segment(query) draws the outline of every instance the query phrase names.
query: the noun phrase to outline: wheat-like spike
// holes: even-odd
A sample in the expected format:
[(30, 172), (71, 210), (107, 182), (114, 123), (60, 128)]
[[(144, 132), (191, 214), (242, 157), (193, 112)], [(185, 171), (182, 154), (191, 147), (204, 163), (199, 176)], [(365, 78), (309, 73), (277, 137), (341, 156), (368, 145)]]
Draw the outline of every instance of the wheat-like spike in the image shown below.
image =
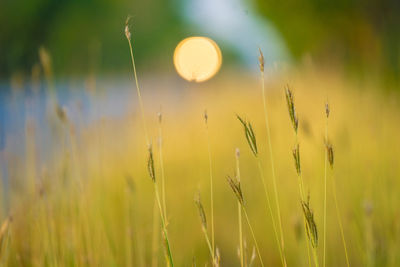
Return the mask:
[(330, 112), (330, 107), (328, 102), (326, 102), (325, 105), (325, 113), (327, 118), (329, 118)]
[(240, 181), (237, 181), (237, 179), (232, 178), (229, 176), (226, 177), (228, 183), (232, 189), (236, 196), (239, 202), (243, 205), (244, 205), (244, 201), (242, 192), (240, 184)]
[(264, 72), (265, 62), (263, 53), (262, 52), (260, 47), (259, 50), (259, 59), (258, 57), (259, 63), (259, 67), (261, 72)]
[(332, 144), (331, 144), (327, 141), (325, 145), (326, 147), (327, 152), (328, 160), (329, 163), (331, 168), (333, 168), (334, 160), (334, 153), (333, 149)]
[(318, 233), (317, 226), (314, 219), (314, 215), (313, 212), (310, 207), (310, 198), (308, 195), (308, 200), (306, 201), (308, 202), (304, 201), (301, 202), (304, 216), (306, 220), (307, 230), (307, 235), (311, 244), (313, 248), (317, 248), (318, 246)]
[(200, 195), (200, 193), (198, 192), (195, 194), (194, 201), (198, 209), (199, 214), (201, 221), (202, 227), (205, 231), (207, 228), (207, 221), (203, 206), (201, 202)]
[(254, 131), (252, 127), (251, 123), (243, 119), (238, 115), (236, 115), (238, 119), (241, 123), (243, 126), (245, 134), (246, 139), (253, 153), (257, 158), (258, 155), (258, 151), (256, 139)]
[(148, 150), (149, 153), (147, 166), (149, 175), (153, 182), (155, 183), (156, 181), (155, 171), (154, 164), (154, 160), (153, 155), (152, 146), (150, 143)]
[(286, 97), (287, 104), (290, 117), (293, 127), (296, 133), (297, 133), (298, 127), (298, 119), (295, 108), (294, 102), (294, 98), (293, 94), (288, 85), (287, 85), (285, 89)]
[(301, 175), (301, 168), (300, 157), (299, 144), (296, 144), (292, 151), (293, 156), (296, 170), (298, 175)]

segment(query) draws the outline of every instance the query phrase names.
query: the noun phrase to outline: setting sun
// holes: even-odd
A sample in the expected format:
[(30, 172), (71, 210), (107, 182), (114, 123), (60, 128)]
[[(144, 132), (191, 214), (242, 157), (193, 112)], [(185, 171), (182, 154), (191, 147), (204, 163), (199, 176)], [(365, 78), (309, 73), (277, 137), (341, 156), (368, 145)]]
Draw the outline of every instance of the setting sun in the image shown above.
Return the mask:
[(177, 46), (174, 53), (174, 65), (179, 75), (189, 81), (202, 82), (209, 79), (215, 75), (220, 68), (222, 61), (221, 51), (216, 43), (211, 39), (204, 37), (190, 37), (181, 41)]

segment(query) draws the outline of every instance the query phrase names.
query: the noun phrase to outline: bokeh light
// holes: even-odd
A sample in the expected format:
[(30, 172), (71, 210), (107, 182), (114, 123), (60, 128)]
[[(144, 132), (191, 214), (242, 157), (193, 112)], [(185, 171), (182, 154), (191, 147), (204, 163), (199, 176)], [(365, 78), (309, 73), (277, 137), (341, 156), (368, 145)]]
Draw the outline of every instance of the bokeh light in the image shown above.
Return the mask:
[(174, 53), (174, 65), (179, 75), (189, 81), (202, 82), (207, 80), (214, 76), (219, 70), (222, 63), (222, 59), (221, 52), (217, 44), (211, 39), (204, 37), (190, 37), (181, 41), (177, 46)]

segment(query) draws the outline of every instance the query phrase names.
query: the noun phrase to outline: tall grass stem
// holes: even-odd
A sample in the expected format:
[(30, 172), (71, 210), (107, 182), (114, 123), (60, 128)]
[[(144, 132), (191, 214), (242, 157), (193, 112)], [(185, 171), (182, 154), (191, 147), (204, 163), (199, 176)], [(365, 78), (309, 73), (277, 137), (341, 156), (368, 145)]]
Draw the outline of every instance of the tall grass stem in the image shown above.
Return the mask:
[(270, 129), (267, 109), (265, 89), (265, 82), (264, 71), (261, 71), (262, 94), (265, 122), (267, 131), (267, 135), (269, 155), (271, 167), (273, 184), (275, 201), (276, 205), (280, 235), (281, 247), (283, 262), (283, 266), (287, 266), (285, 255), (285, 247), (283, 229), (282, 224), (280, 207), (276, 179), (274, 160), (273, 153), (270, 131)]

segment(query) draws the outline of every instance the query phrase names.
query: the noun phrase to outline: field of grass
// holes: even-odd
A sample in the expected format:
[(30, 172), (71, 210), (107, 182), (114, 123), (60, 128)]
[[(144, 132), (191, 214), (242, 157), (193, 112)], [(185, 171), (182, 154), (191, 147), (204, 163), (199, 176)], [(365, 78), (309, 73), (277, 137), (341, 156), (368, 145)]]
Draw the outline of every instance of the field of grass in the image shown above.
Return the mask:
[[(346, 266), (346, 259), (332, 189), (335, 182), (339, 209), (350, 266), (398, 266), (400, 262), (400, 178), (400, 138), (399, 95), (378, 94), (372, 85), (355, 84), (342, 76), (308, 67), (278, 75), (266, 75), (266, 101), (274, 166), (271, 162), (264, 112), (260, 79), (256, 73), (252, 76), (224, 73), (205, 84), (188, 84), (186, 88), (172, 89), (173, 84), (165, 84), (150, 92), (143, 85), (142, 94), (147, 133), (154, 160), (155, 184), (149, 174), (149, 154), (134, 82), (132, 88), (130, 111), (120, 118), (103, 118), (83, 125), (68, 119), (68, 113), (49, 105), (47, 123), (51, 125), (52, 136), (43, 152), (35, 141), (41, 130), (35, 118), (27, 116), (24, 140), (13, 140), (24, 145), (23, 157), (15, 157), (5, 148), (10, 185), (8, 193), (9, 209), (1, 205), (0, 266), (164, 266), (167, 262), (164, 237), (167, 232), (174, 266), (212, 266), (211, 254), (220, 258), (220, 266), (241, 266), (238, 214), (238, 201), (227, 180), (227, 175), (236, 181), (239, 158), (240, 185), (245, 207), (265, 266), (282, 266), (281, 241), (277, 242), (273, 222), (278, 234), (283, 233), (284, 247), (283, 255), (288, 266), (315, 266), (311, 245), (307, 236), (301, 201), (309, 194), (311, 207), (319, 235), (314, 257), (321, 267), (324, 263), (324, 181), (326, 165), (326, 266)], [(255, 243), (245, 217), (242, 213), (243, 266), (260, 266), (260, 261), (254, 248)], [(295, 135), (288, 111), (284, 88), (288, 82), (293, 92), (298, 122), (298, 140)], [(257, 142), (257, 160), (249, 146), (242, 126), (236, 114), (250, 122)], [(335, 155), (332, 169), (326, 161), (325, 127), (326, 123), (325, 104), (328, 99), (330, 107), (328, 139)], [(304, 185), (304, 198), (299, 193), (299, 184), (292, 152), (297, 140), (299, 144), (302, 180)], [(199, 191), (206, 221), (203, 226), (193, 198)], [(210, 254), (204, 231), (212, 242), (212, 216), (214, 221), (215, 249)], [(210, 200), (210, 165), (213, 180), (213, 217)], [(260, 173), (264, 176), (271, 206), (267, 204)], [(49, 156), (44, 163), (38, 163), (42, 152)], [(274, 190), (272, 167), (275, 171), (277, 195)], [(156, 202), (154, 184), (159, 194), (160, 205)], [(280, 225), (275, 195), (279, 199)], [(160, 211), (164, 219), (165, 227), (161, 226)], [(99, 98), (94, 92), (89, 98)], [(207, 125), (203, 116), (206, 109)]]

